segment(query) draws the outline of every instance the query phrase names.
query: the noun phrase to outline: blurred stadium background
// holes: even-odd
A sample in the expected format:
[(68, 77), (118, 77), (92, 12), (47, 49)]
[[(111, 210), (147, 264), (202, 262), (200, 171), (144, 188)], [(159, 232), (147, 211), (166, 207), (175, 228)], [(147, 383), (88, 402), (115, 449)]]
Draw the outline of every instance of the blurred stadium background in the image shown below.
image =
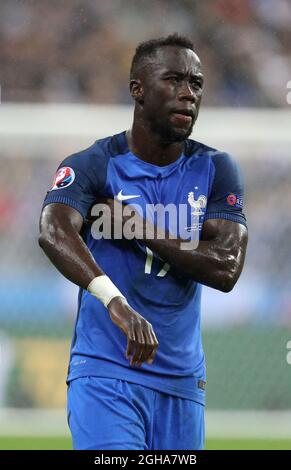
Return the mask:
[(77, 288), (61, 277), (44, 257), (37, 244), (39, 215), (44, 196), (51, 184), (56, 167), (65, 156), (89, 145), (96, 139), (125, 129), (131, 125), (132, 109), (127, 83), (130, 61), (136, 45), (139, 41), (177, 31), (192, 38), (204, 65), (206, 80), (204, 100), (193, 138), (232, 153), (240, 163), (245, 177), (246, 208), (250, 237), (245, 269), (235, 289), (229, 295), (205, 288), (203, 302), (203, 334), (208, 370), (207, 399), (207, 448), (291, 448), (291, 255), (290, 244), (291, 222), (289, 211), (291, 200), (291, 118), (288, 91), (291, 86), (291, 3), (287, 0), (175, 0), (139, 1), (129, 0), (35, 1), (0, 0), (0, 79), (2, 103), (0, 107), (0, 240), (1, 254), (0, 277), (0, 448), (70, 448), (65, 412), (65, 378), (77, 301)]

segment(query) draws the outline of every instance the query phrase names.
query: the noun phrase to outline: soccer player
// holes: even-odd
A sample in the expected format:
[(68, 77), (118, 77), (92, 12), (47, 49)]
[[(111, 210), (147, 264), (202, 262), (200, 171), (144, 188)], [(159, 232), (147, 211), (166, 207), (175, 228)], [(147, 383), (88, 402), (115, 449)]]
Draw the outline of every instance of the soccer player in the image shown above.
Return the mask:
[[(198, 115), (203, 87), (202, 66), (190, 39), (176, 35), (148, 41), (137, 46), (130, 70), (130, 91), (135, 105), (132, 129), (97, 141), (91, 147), (67, 157), (59, 166), (53, 186), (45, 198), (40, 224), (40, 245), (57, 269), (67, 278), (79, 286), (79, 303), (68, 373), (68, 420), (75, 449), (144, 449), (191, 450), (202, 449), (204, 444), (205, 365), (200, 330), (200, 301), (202, 284), (227, 293), (233, 288), (242, 271), (247, 243), (246, 221), (242, 211), (243, 188), (239, 168), (229, 155), (189, 138)], [(131, 218), (113, 210), (114, 206), (133, 208), (136, 215), (136, 230), (132, 238), (124, 236), (98, 237), (94, 217), (98, 203), (108, 212), (111, 228), (120, 222), (125, 226)], [(146, 206), (152, 204), (187, 208), (184, 219), (178, 210), (175, 216), (179, 225), (176, 236), (169, 236), (174, 230), (173, 217), (162, 226), (156, 213), (146, 216)], [(157, 230), (153, 237), (144, 227)], [(195, 245), (195, 233), (201, 241)]]

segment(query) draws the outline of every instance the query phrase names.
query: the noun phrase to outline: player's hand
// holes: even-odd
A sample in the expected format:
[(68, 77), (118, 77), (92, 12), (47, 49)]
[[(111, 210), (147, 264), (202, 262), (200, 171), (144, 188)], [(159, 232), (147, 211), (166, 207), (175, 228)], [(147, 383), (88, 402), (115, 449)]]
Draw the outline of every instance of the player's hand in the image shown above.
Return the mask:
[(152, 364), (158, 348), (158, 341), (151, 324), (134, 310), (124, 301), (122, 297), (115, 297), (108, 305), (108, 309), (112, 322), (120, 328), (124, 332), (127, 337), (127, 343), (126, 358), (130, 360), (130, 365), (135, 366), (141, 366), (145, 360), (148, 364)]

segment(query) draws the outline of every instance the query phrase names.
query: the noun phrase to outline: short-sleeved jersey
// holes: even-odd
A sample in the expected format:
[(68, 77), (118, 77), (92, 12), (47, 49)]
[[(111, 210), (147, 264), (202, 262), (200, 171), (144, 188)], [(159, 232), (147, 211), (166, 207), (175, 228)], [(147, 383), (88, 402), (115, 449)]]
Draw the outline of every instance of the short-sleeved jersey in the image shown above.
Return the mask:
[[(79, 293), (79, 302), (67, 381), (84, 376), (94, 376), (116, 378), (143, 385), (165, 393), (204, 403), (205, 360), (202, 345), (200, 326), (201, 285), (189, 278), (180, 270), (168, 264), (138, 240), (97, 238), (94, 234), (90, 215), (93, 208), (100, 198), (106, 197), (123, 199), (124, 203), (136, 204), (142, 211), (147, 205), (168, 204), (186, 207), (186, 219), (182, 224), (182, 231), (202, 233), (204, 220), (215, 218), (225, 219), (246, 225), (243, 213), (243, 187), (240, 172), (237, 165), (230, 156), (193, 140), (186, 140), (182, 154), (176, 161), (165, 166), (158, 166), (145, 162), (132, 153), (128, 148), (125, 131), (114, 136), (99, 140), (87, 149), (66, 158), (59, 167), (52, 189), (47, 193), (44, 204), (61, 203), (75, 208), (84, 217), (82, 236), (98, 265), (124, 295), (131, 306), (152, 324), (159, 342), (157, 354), (152, 365), (144, 364), (140, 367), (131, 366), (125, 356), (127, 340), (122, 331), (112, 323), (107, 310), (100, 301), (83, 289)], [(171, 229), (170, 223), (166, 217), (166, 228)], [(177, 220), (181, 216), (177, 210)]]

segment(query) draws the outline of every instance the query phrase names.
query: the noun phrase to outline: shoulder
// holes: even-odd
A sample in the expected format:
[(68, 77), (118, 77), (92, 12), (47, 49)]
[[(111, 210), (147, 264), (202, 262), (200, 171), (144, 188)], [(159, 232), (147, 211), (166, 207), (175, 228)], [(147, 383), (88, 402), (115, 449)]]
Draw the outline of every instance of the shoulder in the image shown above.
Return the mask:
[(189, 157), (200, 158), (208, 159), (213, 168), (215, 173), (225, 171), (239, 171), (238, 165), (233, 156), (226, 152), (207, 145), (198, 141), (190, 139), (187, 139), (185, 146), (185, 155)]
[(191, 139), (187, 139), (185, 143), (185, 155), (189, 157), (196, 157), (194, 156), (203, 157), (208, 157), (216, 163), (221, 163), (233, 160), (233, 159), (228, 153), (207, 145), (201, 142)]
[(126, 152), (125, 146), (123, 142), (123, 137), (124, 133), (120, 133), (115, 135), (106, 137), (98, 140), (93, 143), (90, 147), (86, 148), (68, 156), (62, 163), (63, 166), (65, 164), (69, 166), (78, 167), (80, 171), (85, 170), (91, 169), (93, 172), (96, 167), (99, 171), (101, 167), (107, 166), (110, 159), (115, 157), (115, 156)]

